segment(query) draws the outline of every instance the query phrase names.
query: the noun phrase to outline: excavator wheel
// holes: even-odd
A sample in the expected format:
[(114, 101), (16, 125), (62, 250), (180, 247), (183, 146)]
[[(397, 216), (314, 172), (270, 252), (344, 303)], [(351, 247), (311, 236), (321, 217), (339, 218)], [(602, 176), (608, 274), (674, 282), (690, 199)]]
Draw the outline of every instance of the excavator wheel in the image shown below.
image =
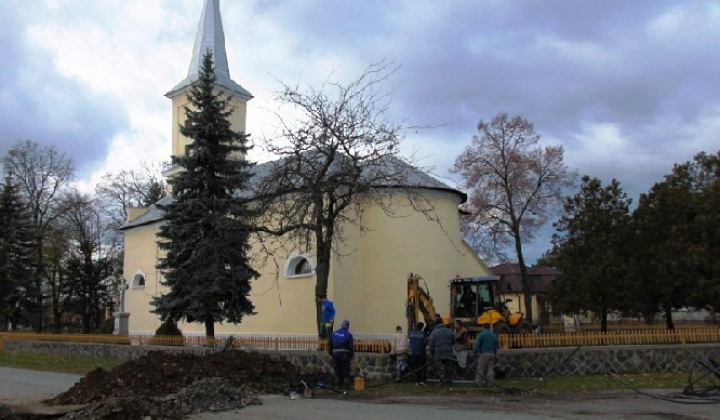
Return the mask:
[(494, 324), (493, 325), (493, 331), (496, 335), (505, 334), (510, 334), (511, 332), (509, 325), (504, 321), (499, 321)]
[(514, 327), (513, 329), (513, 333), (516, 334), (532, 334), (532, 329), (530, 325), (527, 321), (524, 321)]

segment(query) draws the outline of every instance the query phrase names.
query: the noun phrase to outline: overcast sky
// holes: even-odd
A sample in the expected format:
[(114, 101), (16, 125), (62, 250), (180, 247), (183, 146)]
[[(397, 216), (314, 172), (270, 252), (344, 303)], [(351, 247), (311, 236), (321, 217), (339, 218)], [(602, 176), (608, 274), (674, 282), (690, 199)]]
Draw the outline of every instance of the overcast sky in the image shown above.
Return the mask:
[[(401, 67), (383, 88), (393, 95), (389, 117), (412, 125), (437, 127), (408, 133), (404, 154), (414, 154), (422, 167), (432, 167), (434, 175), (447, 179), (455, 157), (468, 145), (480, 119), (489, 120), (500, 111), (526, 116), (547, 144), (563, 144), (567, 166), (583, 174), (599, 177), (606, 183), (616, 177), (634, 202), (677, 163), (689, 160), (699, 151), (718, 152), (720, 143), (720, 1), (555, 1), (549, 0), (419, 1), (314, 1), (220, 0), (231, 77), (255, 96), (248, 106), (248, 131), (259, 140), (266, 132), (278, 81), (316, 85), (333, 72), (342, 81), (349, 81), (374, 61), (389, 60)], [(0, 156), (19, 138), (55, 145), (75, 160), (80, 186), (87, 189), (105, 172), (135, 167), (140, 159), (170, 159), (171, 103), (163, 95), (186, 75), (204, 0), (0, 0)], [(535, 259), (548, 245), (542, 241), (531, 251)]]

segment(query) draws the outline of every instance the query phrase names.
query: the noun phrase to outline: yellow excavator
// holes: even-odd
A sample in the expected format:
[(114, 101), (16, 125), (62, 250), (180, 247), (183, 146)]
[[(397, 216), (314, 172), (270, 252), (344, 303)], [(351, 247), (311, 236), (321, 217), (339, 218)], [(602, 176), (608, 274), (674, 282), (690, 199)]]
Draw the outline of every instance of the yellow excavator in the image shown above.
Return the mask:
[(420, 283), (423, 279), (417, 274), (409, 273), (407, 280), (407, 289), (406, 316), (408, 328), (408, 332), (414, 329), (416, 324), (419, 320), (419, 315), (422, 314), (424, 322), (427, 327), (431, 326), (436, 315), (433, 300), (430, 296), (427, 285), (423, 287)]
[[(461, 320), (473, 339), (481, 330), (484, 323), (491, 324), (496, 334), (528, 334), (533, 331), (521, 312), (511, 313), (507, 306), (511, 299), (504, 299), (500, 289), (500, 276), (477, 276), (475, 277), (454, 278), (449, 281), (450, 293), (449, 311), (443, 319), (445, 323)], [(435, 309), (433, 300), (428, 291), (427, 284), (423, 287), (420, 283), (423, 279), (417, 274), (409, 273), (407, 280), (407, 291), (406, 314), (409, 330), (417, 322), (421, 313), (426, 324), (430, 324), (437, 313)]]

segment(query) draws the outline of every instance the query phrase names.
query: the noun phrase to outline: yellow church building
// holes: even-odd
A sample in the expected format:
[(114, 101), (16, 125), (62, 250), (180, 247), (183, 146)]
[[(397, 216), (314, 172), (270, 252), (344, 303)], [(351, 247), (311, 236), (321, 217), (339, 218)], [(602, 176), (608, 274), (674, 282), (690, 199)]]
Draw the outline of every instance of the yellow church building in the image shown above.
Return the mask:
[[(406, 280), (409, 273), (418, 273), (423, 277), (438, 312), (446, 316), (450, 302), (449, 280), (456, 276), (485, 276), (493, 274), (461, 237), (459, 205), (466, 200), (465, 194), (444, 184), (415, 168), (408, 166), (407, 177), (418, 193), (431, 203), (440, 222), (431, 221), (423, 214), (416, 211), (399, 194), (395, 199), (397, 213), (391, 216), (382, 208), (369, 204), (363, 204), (363, 229), (352, 225), (346, 225), (331, 262), (327, 295), (336, 307), (336, 326), (343, 319), (350, 319), (352, 332), (362, 338), (392, 334), (396, 325), (405, 325)], [(270, 256), (256, 244), (253, 251), (255, 268), (262, 276), (253, 282), (250, 297), (257, 314), (244, 317), (240, 324), (216, 324), (215, 334), (294, 336), (317, 336), (314, 262), (313, 251), (295, 249), (281, 237), (269, 243), (273, 252)], [(151, 299), (163, 293), (162, 274), (156, 268), (160, 254), (156, 235), (163, 220), (161, 211), (155, 206), (130, 211), (127, 223), (122, 227), (125, 239), (124, 276), (128, 284), (120, 314), (120, 333), (151, 334), (161, 325), (158, 316), (152, 313)], [(248, 103), (253, 96), (230, 77), (218, 0), (206, 0), (204, 5), (187, 77), (166, 93), (173, 103), (172, 155), (181, 156), (190, 140), (180, 134), (179, 127), (184, 121), (187, 91), (198, 76), (203, 53), (210, 48), (213, 52), (218, 89), (233, 97), (232, 129), (244, 133)], [(178, 325), (185, 335), (204, 335), (204, 324), (182, 324)], [(169, 168), (163, 175), (170, 177), (183, 168)], [(262, 174), (262, 164), (255, 167), (256, 174)]]

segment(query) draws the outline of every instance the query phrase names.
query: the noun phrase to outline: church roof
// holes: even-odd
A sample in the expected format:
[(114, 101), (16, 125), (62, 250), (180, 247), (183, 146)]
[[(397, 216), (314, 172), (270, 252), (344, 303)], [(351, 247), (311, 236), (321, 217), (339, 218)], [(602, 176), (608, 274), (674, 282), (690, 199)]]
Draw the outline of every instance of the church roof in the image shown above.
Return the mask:
[(208, 49), (212, 50), (216, 77), (216, 85), (227, 89), (230, 94), (238, 96), (243, 99), (248, 100), (252, 98), (252, 94), (244, 88), (231, 79), (229, 69), (225, 45), (225, 39), (219, 7), (219, 0), (206, 0), (201, 16), (188, 72), (187, 77), (168, 92), (166, 96), (173, 97), (198, 79), (203, 57)]
[[(393, 172), (403, 174), (399, 177), (393, 177), (393, 179), (402, 179), (402, 186), (422, 189), (446, 191), (453, 193), (459, 196), (462, 202), (466, 201), (467, 195), (437, 180), (423, 171), (392, 156), (388, 156), (384, 158), (383, 164), (393, 167)], [(122, 230), (154, 223), (163, 219), (163, 212), (155, 204), (149, 207), (147, 212), (127, 223), (120, 228)], [(282, 160), (255, 165), (251, 170), (253, 174), (250, 182), (255, 185), (259, 184), (264, 178), (270, 175), (278, 163), (282, 162)], [(384, 182), (380, 181), (375, 183), (378, 188), (387, 188), (400, 187), (401, 185), (395, 185), (388, 182)], [(157, 204), (166, 205), (172, 201), (172, 197), (168, 196), (160, 200)], [(363, 171), (363, 177), (372, 178), (371, 170), (367, 169)]]

